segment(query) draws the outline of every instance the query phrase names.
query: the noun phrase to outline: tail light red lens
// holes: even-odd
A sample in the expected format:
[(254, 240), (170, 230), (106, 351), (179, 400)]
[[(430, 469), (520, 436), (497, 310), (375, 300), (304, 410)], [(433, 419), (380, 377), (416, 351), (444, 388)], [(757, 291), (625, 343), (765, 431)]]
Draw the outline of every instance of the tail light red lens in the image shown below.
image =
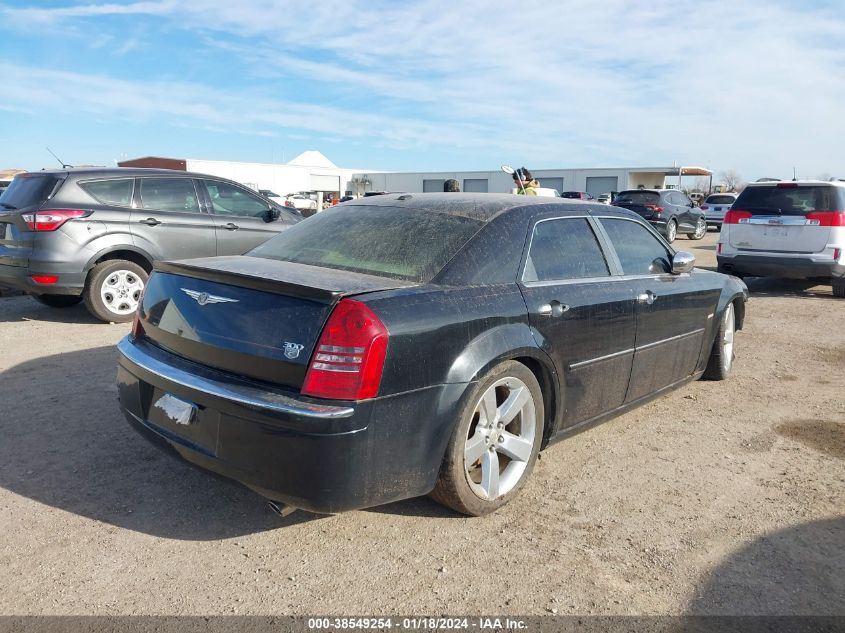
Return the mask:
[(841, 211), (817, 211), (815, 212), (807, 213), (806, 218), (809, 224), (821, 226), (838, 227), (845, 227), (845, 212)]
[(723, 245), (720, 241), (717, 245), (717, 254), (721, 254)]
[(752, 213), (747, 211), (736, 210), (730, 209), (732, 210), (727, 211), (724, 217), (723, 222), (725, 224), (737, 224), (742, 223), (742, 220), (746, 220), (746, 221), (752, 217)]
[(647, 204), (646, 203), (645, 208), (652, 210), (654, 213), (659, 214), (663, 212), (665, 208), (652, 204)]
[(29, 214), (23, 214), (22, 217), (30, 231), (54, 231), (63, 225), (68, 220), (86, 215), (86, 211), (81, 210), (59, 209), (51, 209)]
[(840, 258), (842, 253), (842, 249), (838, 248), (835, 248), (833, 254), (833, 259), (837, 262)]
[(35, 282), (42, 285), (55, 285), (58, 281), (58, 276), (54, 275), (31, 275), (31, 279)]
[(311, 359), (302, 389), (303, 395), (329, 399), (352, 400), (361, 400), (375, 397), (378, 392), (383, 370), (389, 334), (385, 326), (370, 308), (361, 302), (351, 299), (342, 299), (334, 309), (322, 333)]

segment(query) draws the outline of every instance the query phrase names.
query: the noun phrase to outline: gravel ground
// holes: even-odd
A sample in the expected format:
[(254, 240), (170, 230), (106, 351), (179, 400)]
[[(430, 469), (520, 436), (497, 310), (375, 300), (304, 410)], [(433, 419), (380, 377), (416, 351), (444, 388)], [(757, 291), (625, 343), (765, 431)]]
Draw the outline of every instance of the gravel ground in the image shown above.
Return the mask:
[[(24, 296), (0, 301), (0, 614), (538, 614), (845, 614), (845, 301), (833, 298), (828, 285), (753, 279), (745, 330), (738, 334), (735, 374), (724, 383), (698, 382), (546, 450), (522, 496), (494, 515), (479, 520), (460, 517), (424, 498), (331, 517), (298, 512), (282, 520), (265, 509), (260, 497), (234, 484), (212, 478), (156, 451), (126, 425), (116, 403), (114, 346), (129, 326), (96, 324), (81, 307), (53, 311)], [(699, 242), (678, 241), (675, 246), (694, 252), (703, 266), (713, 266), (716, 233)]]

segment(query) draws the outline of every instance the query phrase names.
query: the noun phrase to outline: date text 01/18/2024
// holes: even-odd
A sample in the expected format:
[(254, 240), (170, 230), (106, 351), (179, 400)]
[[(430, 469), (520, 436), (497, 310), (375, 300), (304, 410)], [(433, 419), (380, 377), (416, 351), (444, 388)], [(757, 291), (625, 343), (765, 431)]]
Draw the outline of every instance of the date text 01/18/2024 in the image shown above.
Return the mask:
[(476, 618), (458, 617), (421, 617), (387, 618), (372, 617), (322, 618), (308, 618), (307, 623), (308, 630), (388, 630), (392, 629), (405, 630), (430, 630), (434, 629), (451, 630), (466, 630), (470, 629), (489, 630), (524, 630), (527, 626), (525, 621), (518, 619), (494, 617), (480, 617)]

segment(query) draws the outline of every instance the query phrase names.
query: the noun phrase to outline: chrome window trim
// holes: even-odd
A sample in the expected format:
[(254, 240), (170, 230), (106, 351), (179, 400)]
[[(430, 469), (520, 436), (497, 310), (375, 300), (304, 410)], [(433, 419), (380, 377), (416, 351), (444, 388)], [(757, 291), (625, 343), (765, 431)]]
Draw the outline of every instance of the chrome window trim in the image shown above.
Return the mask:
[(334, 419), (352, 417), (355, 408), (349, 407), (322, 405), (299, 401), (292, 398), (243, 384), (231, 384), (195, 375), (161, 361), (131, 342), (127, 336), (120, 341), (117, 348), (123, 360), (156, 376), (184, 387), (260, 410), (318, 419)]

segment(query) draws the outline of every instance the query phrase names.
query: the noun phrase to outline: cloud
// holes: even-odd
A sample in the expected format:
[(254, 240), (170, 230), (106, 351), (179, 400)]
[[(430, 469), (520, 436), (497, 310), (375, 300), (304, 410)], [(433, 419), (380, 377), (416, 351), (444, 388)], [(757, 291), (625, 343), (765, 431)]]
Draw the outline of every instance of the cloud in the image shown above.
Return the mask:
[[(223, 50), (253, 78), (279, 78), (286, 98), (261, 97), (262, 112), (253, 112), (248, 98), (235, 98), (212, 85), (181, 86), (213, 98), (202, 105), (187, 101), (173, 110), (146, 94), (131, 112), (183, 117), (186, 111), (205, 123), (232, 124), (231, 117), (243, 117), (255, 128), (276, 125), (403, 148), (435, 148), (496, 153), (491, 162), (519, 157), (549, 165), (615, 165), (640, 163), (718, 161), (714, 168), (744, 165), (769, 172), (801, 160), (817, 169), (845, 171), (843, 126), (837, 124), (845, 94), (845, 83), (838, 79), (845, 57), (845, 21), (834, 3), (795, 5), (776, 1), (761, 9), (759, 3), (721, 0), (706, 2), (656, 0), (645, 5), (628, 0), (545, 2), (510, 3), (469, 0), (459, 3), (436, 0), (396, 3), (383, 0), (333, 0), (309, 4), (284, 0), (244, 3), (198, 0), (189, 3), (165, 0), (124, 4), (79, 4), (57, 8), (5, 9), (10, 18), (95, 24), (105, 16), (147, 18), (176, 29), (205, 34), (195, 45)], [(298, 102), (298, 86), (314, 86), (313, 105)], [(132, 94), (133, 83), (100, 78)]]

